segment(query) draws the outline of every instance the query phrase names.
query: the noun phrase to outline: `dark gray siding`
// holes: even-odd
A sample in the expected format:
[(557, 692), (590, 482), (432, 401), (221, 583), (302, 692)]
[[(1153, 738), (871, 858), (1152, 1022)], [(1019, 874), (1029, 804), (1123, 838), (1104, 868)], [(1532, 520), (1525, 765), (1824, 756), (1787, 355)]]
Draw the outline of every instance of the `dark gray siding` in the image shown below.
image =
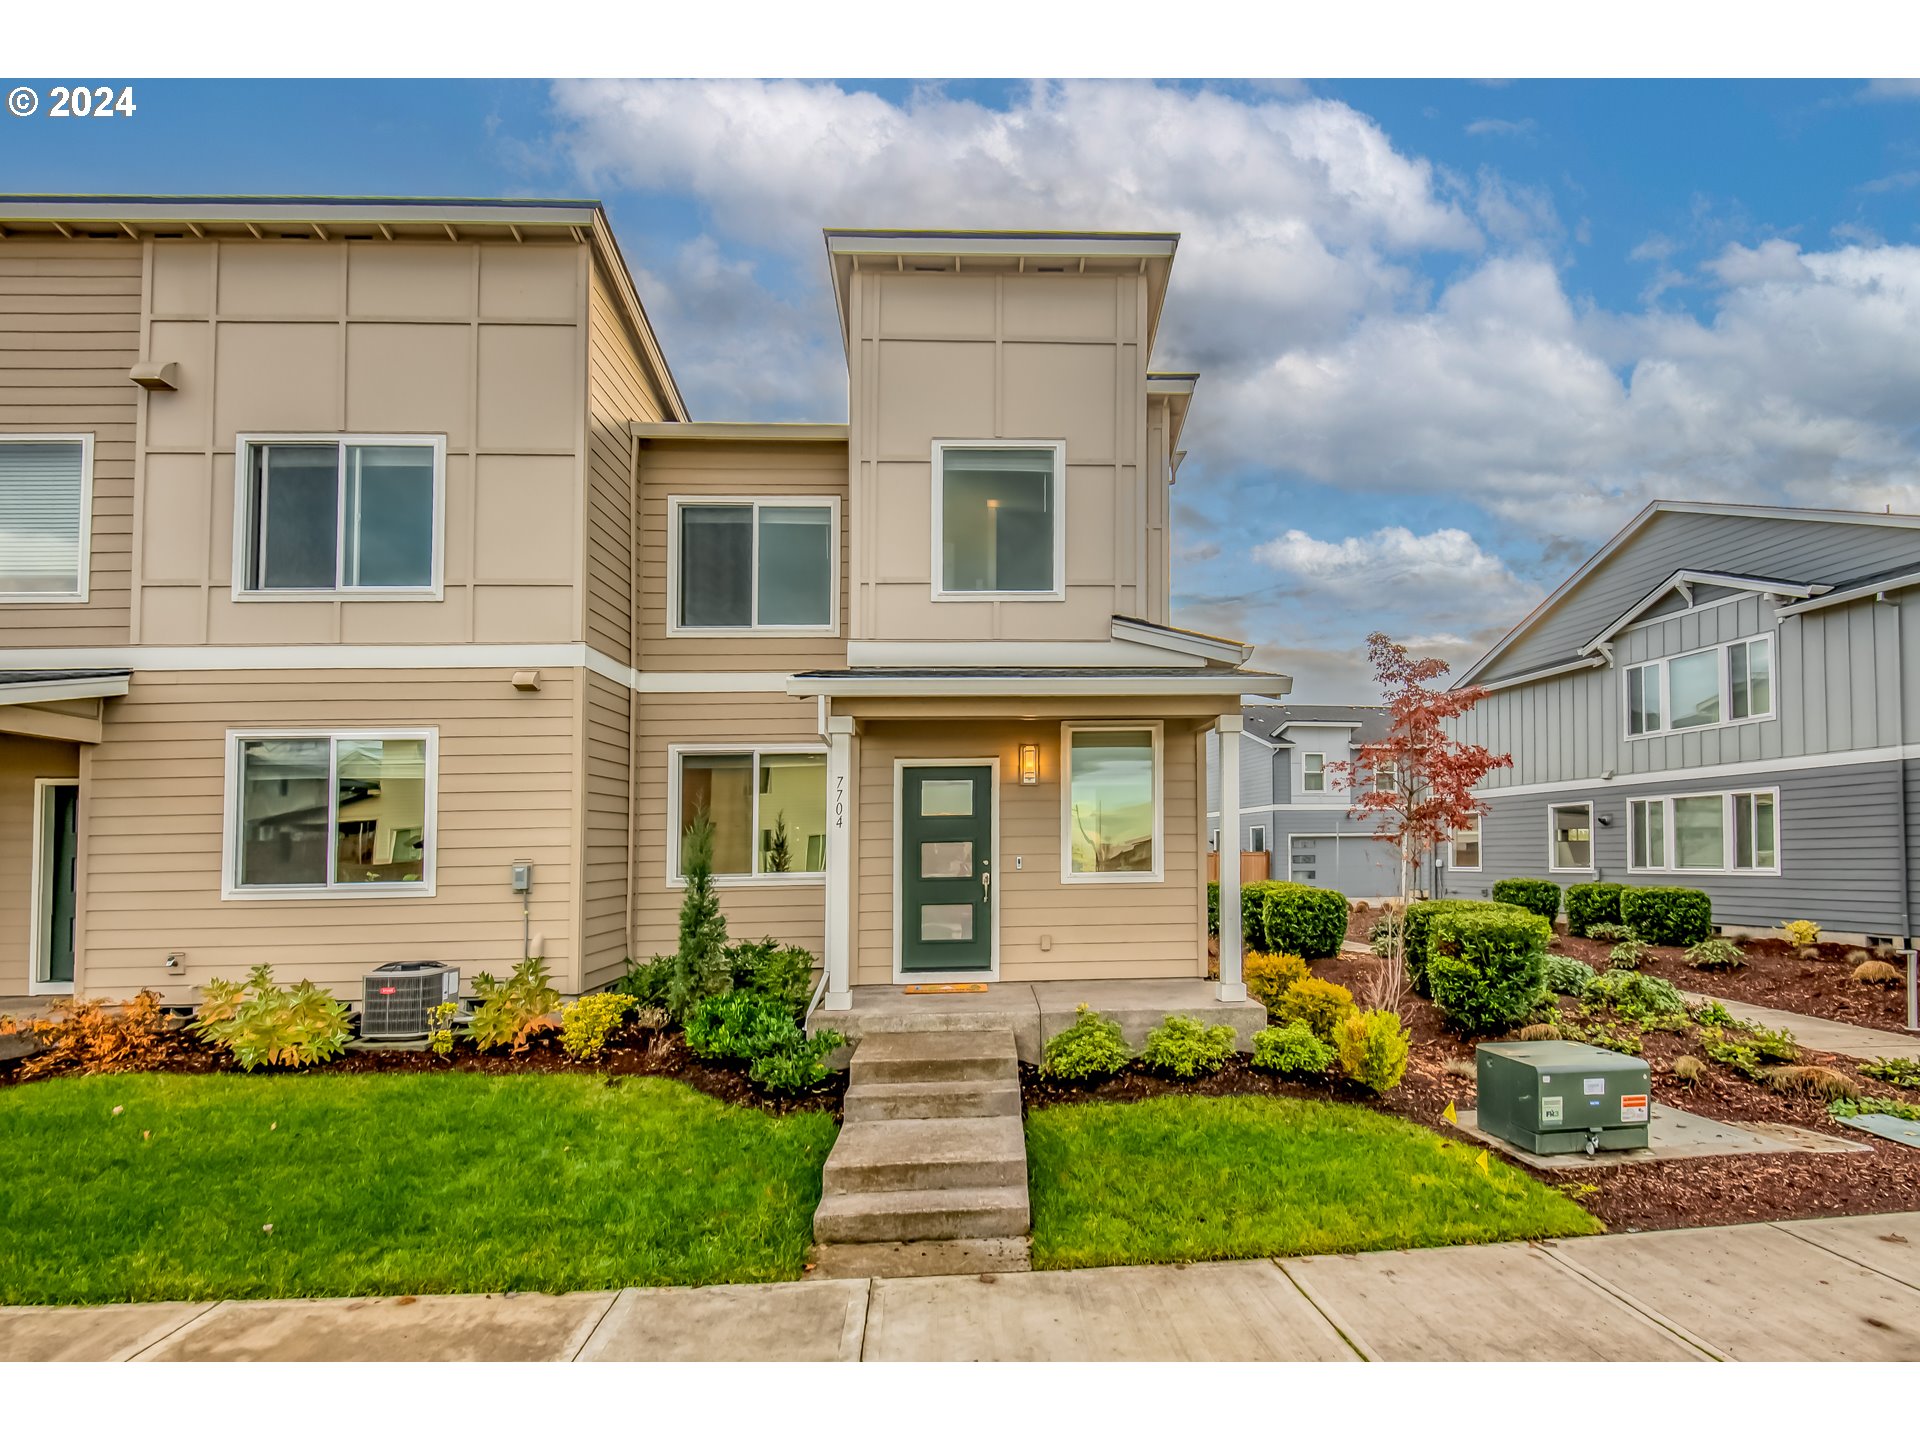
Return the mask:
[[(1483, 868), (1478, 874), (1444, 875), (1443, 894), (1482, 899), (1498, 878), (1538, 875), (1564, 885), (1590, 878), (1645, 885), (1682, 885), (1706, 891), (1712, 899), (1717, 923), (1767, 927), (1786, 919), (1810, 918), (1830, 930), (1899, 936), (1903, 931), (1900, 814), (1904, 767), (1911, 829), (1920, 810), (1920, 779), (1901, 761), (1783, 770), (1677, 782), (1569, 786), (1561, 791), (1492, 796), (1483, 823)], [(1704, 793), (1778, 787), (1781, 872), (1780, 876), (1628, 872), (1627, 864), (1628, 801), (1638, 796)], [(1548, 810), (1551, 805), (1593, 800), (1596, 872), (1591, 876), (1548, 873)]]

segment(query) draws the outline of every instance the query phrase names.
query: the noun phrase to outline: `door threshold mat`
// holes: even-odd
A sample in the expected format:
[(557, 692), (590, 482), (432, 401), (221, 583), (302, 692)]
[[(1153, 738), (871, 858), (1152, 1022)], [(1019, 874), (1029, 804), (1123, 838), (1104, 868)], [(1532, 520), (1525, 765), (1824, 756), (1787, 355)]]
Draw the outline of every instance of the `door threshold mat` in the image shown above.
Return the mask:
[(937, 995), (967, 993), (986, 993), (989, 987), (986, 983), (970, 982), (962, 983), (914, 984), (904, 987), (903, 993), (907, 995)]

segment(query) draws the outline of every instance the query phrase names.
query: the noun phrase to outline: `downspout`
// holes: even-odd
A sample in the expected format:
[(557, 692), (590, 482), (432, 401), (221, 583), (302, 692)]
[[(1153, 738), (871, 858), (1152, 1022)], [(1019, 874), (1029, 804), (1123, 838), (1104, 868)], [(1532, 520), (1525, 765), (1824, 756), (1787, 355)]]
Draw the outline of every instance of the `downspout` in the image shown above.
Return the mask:
[[(637, 801), (639, 772), (638, 725), (641, 696), (638, 690), (629, 685), (628, 781), (626, 850), (625, 927), (627, 958), (630, 965), (635, 958), (635, 914), (637, 906)], [(640, 659), (639, 601), (641, 585), (641, 569), (638, 537), (641, 502), (641, 443), (628, 427), (629, 456), (629, 668), (637, 678)]]
[(1912, 911), (1913, 876), (1911, 866), (1908, 822), (1909, 808), (1907, 788), (1906, 725), (1905, 721), (1902, 607), (1898, 600), (1889, 600), (1885, 591), (1876, 596), (1876, 603), (1886, 605), (1891, 609), (1894, 627), (1896, 722), (1896, 744), (1899, 756), (1899, 783), (1897, 789), (1898, 845), (1901, 873), (1901, 942), (1903, 947), (1911, 947), (1913, 934)]

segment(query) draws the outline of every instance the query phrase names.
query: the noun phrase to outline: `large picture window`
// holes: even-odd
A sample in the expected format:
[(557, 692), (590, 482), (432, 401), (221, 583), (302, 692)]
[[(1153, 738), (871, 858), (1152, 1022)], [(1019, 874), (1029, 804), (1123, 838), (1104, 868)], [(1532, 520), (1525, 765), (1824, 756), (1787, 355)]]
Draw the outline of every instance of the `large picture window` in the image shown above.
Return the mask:
[(991, 598), (1054, 599), (1064, 597), (1064, 446), (1055, 442), (1010, 442), (995, 444), (936, 442), (933, 454), (935, 595), (943, 599)]
[(1778, 791), (1760, 791), (1696, 794), (1631, 800), (1629, 807), (1631, 824), (1629, 866), (1632, 871), (1648, 871), (1779, 874)]
[(280, 732), (244, 731), (230, 734), (227, 892), (230, 898), (287, 894), (346, 895), (432, 893), (436, 742), (432, 731)]
[(713, 871), (716, 877), (739, 880), (821, 877), (825, 870), (827, 820), (826, 755), (816, 748), (674, 751), (673, 762), (675, 828), (669, 848), (669, 877), (678, 882), (682, 877), (681, 844), (688, 829), (703, 812), (713, 826)]
[(1063, 726), (1063, 879), (1087, 881), (1155, 881), (1161, 878), (1162, 813), (1161, 728), (1156, 725), (1068, 725)]
[(88, 587), (93, 437), (89, 435), (0, 435), (0, 600), (37, 603), (86, 600)]
[(373, 593), (430, 595), (438, 592), (445, 448), (443, 437), (313, 436), (242, 436), (240, 442), (241, 489), (238, 567), (240, 594), (254, 596)]
[(788, 633), (832, 633), (837, 629), (838, 503), (831, 499), (796, 501), (720, 498), (671, 500), (673, 628), (679, 631), (776, 631)]
[(1772, 713), (1772, 637), (1759, 637), (1627, 667), (1624, 672), (1625, 723), (1627, 736), (1636, 737), (1771, 717)]

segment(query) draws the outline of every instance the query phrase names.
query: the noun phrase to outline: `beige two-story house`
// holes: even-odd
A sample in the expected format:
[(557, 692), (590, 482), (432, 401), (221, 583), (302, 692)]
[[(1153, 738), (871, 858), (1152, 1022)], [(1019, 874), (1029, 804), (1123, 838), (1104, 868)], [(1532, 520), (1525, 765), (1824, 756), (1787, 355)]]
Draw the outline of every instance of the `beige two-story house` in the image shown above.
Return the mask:
[[(1149, 368), (1177, 241), (1173, 235), (829, 231), (825, 241), (850, 369), (848, 424), (785, 425), (691, 421), (601, 209), (591, 202), (19, 197), (0, 210), (0, 994), (159, 992), (171, 1002), (260, 961), (352, 994), (375, 964), (429, 958), (497, 971), (539, 953), (569, 993), (597, 987), (674, 941), (684, 828), (704, 813), (733, 933), (797, 942), (823, 957), (825, 1009), (908, 983), (1200, 979), (1207, 974), (1205, 736), (1238, 727), (1240, 691), (1284, 692), (1285, 678), (1246, 672), (1247, 647), (1169, 624), (1170, 499), (1194, 377)], [(1221, 942), (1219, 997), (1240, 999), (1237, 935)]]

